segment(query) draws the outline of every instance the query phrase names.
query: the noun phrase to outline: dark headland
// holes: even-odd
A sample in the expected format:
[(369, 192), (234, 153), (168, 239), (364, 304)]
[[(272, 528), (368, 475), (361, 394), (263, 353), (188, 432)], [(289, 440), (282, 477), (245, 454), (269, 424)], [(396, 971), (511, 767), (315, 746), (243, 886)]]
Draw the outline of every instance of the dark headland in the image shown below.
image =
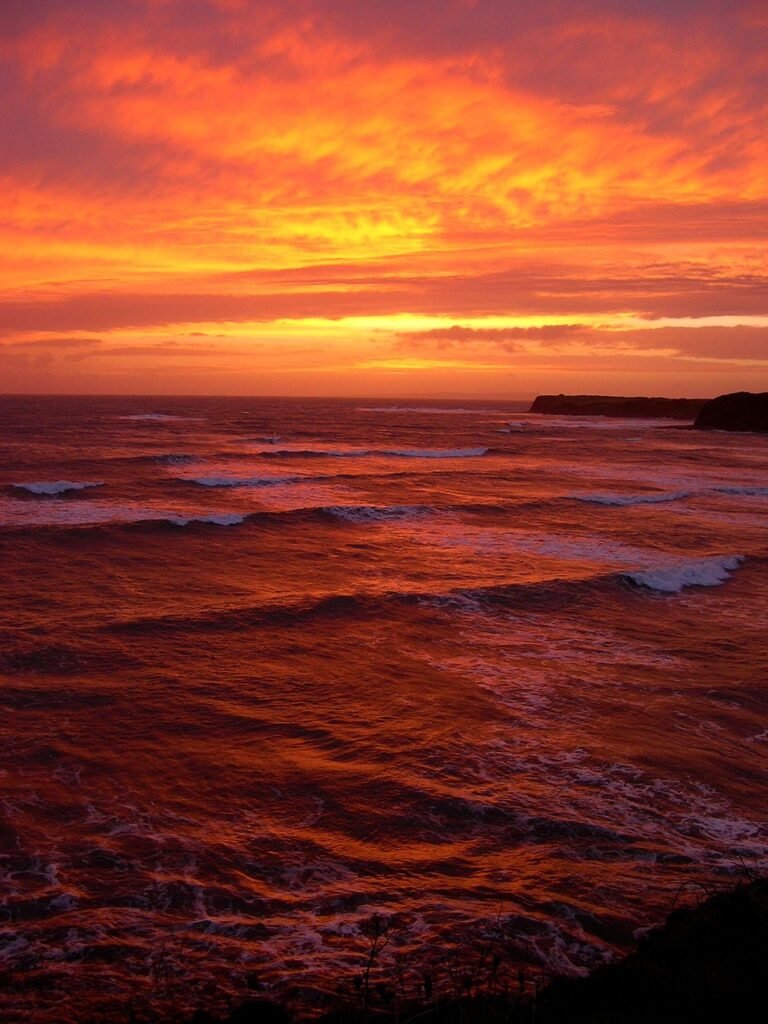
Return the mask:
[(604, 396), (596, 395), (561, 395), (541, 395), (536, 397), (529, 411), (535, 413), (558, 415), (570, 415), (636, 418), (663, 418), (693, 421), (707, 403), (706, 399)]
[(768, 392), (760, 393), (739, 392), (722, 395), (708, 402), (699, 412), (694, 423), (695, 429), (768, 433)]

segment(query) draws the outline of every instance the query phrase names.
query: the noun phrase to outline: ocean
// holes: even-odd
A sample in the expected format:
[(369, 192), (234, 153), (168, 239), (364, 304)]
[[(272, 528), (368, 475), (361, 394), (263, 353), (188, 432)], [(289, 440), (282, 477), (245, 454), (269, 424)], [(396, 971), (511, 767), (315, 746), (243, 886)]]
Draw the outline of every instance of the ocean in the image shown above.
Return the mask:
[(492, 933), (501, 937), (505, 959), (533, 971), (583, 972), (630, 947), (635, 933), (721, 880), (768, 867), (768, 640), (768, 437), (694, 431), (666, 421), (535, 416), (511, 402), (270, 399), (4, 397), (0, 402), (0, 1005), (3, 1022), (37, 1022), (123, 1021), (155, 1003), (179, 1013), (258, 991), (286, 993), (307, 1004), (361, 970), (374, 918), (387, 924), (389, 962), (411, 965), (464, 956)]

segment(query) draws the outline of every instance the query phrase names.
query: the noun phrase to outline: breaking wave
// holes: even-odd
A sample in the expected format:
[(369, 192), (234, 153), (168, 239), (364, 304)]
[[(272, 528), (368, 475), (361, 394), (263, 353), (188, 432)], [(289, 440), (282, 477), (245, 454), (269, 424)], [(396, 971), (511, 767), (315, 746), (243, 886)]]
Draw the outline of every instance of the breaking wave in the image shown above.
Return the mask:
[(239, 525), (245, 521), (245, 516), (233, 513), (231, 514), (196, 515), (188, 517), (178, 516), (170, 516), (162, 521), (181, 527), (194, 523), (217, 525), (224, 526)]
[(507, 425), (497, 430), (498, 433), (511, 434), (529, 431), (532, 425), (527, 422), (515, 422), (509, 421)]
[(303, 477), (265, 477), (261, 476), (255, 477), (233, 477), (217, 475), (189, 478), (178, 478), (183, 482), (211, 488), (251, 488), (266, 487), (284, 484), (289, 484), (302, 481)]
[(488, 447), (472, 447), (449, 449), (326, 449), (301, 448), (289, 449), (283, 448), (258, 453), (262, 458), (358, 458), (381, 457), (438, 459), (439, 458), (478, 458), (488, 453)]
[(187, 465), (200, 461), (200, 457), (191, 454), (177, 453), (168, 453), (170, 454), (156, 455), (147, 457), (146, 461), (163, 465)]
[(681, 500), (695, 496), (699, 492), (689, 491), (680, 491), (651, 494), (634, 495), (609, 493), (605, 494), (588, 494), (572, 495), (576, 500), (588, 503), (607, 506), (624, 507), (629, 507), (638, 505), (666, 503)]
[(768, 497), (768, 487), (758, 486), (747, 487), (735, 486), (719, 486), (713, 489), (716, 493), (740, 496), (753, 496)]
[(706, 558), (674, 562), (648, 570), (623, 574), (626, 578), (636, 585), (653, 590), (668, 593), (677, 593), (688, 587), (709, 587), (721, 585), (727, 581), (731, 575), (746, 559), (742, 554), (729, 556), (715, 556)]
[(62, 480), (58, 481), (49, 481), (11, 484), (12, 488), (23, 490), (29, 493), (40, 496), (54, 496), (66, 493), (104, 486), (103, 482), (78, 482)]
[(768, 496), (768, 487), (756, 486), (716, 486), (714, 487), (704, 487), (694, 490), (683, 490), (672, 492), (663, 492), (648, 494), (622, 494), (616, 493), (594, 494), (576, 494), (571, 496), (577, 500), (588, 503), (609, 506), (626, 507), (649, 504), (658, 504), (677, 501), (709, 495), (723, 495), (763, 497)]
[(39, 513), (13, 519), (3, 526), (22, 530), (51, 529), (60, 530), (75, 529), (81, 534), (86, 532), (101, 534), (120, 532), (127, 530), (149, 532), (164, 530), (169, 526), (182, 527), (201, 525), (234, 526), (245, 524), (278, 527), (299, 523), (326, 524), (330, 522), (366, 525), (400, 520), (408, 521), (457, 510), (459, 506), (443, 509), (431, 506), (314, 506), (283, 510), (261, 510), (244, 514), (232, 512), (179, 512), (160, 509), (113, 505), (87, 506), (74, 508), (70, 505), (53, 509), (46, 503)]
[(326, 506), (319, 510), (338, 519), (349, 522), (363, 524), (371, 522), (382, 522), (396, 520), (406, 520), (423, 517), (436, 513), (437, 509), (431, 506), (415, 506), (404, 505), (402, 506)]
[(482, 457), (490, 450), (486, 447), (481, 446), (452, 449), (420, 449), (390, 450), (374, 453), (387, 456), (424, 458), (471, 458)]
[(186, 416), (161, 413), (144, 413), (140, 414), (123, 415), (117, 418), (128, 421), (164, 422), (200, 420), (203, 417), (190, 417)]

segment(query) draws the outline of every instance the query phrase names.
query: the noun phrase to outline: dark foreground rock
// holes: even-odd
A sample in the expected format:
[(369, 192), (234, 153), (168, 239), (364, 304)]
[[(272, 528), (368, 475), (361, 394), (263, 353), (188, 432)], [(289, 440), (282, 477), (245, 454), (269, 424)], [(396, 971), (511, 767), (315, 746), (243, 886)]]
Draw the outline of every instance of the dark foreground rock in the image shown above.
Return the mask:
[(671, 914), (664, 926), (654, 931), (638, 944), (638, 950), (617, 963), (598, 969), (585, 979), (556, 980), (542, 993), (537, 1020), (545, 1024), (588, 1021), (598, 1024), (681, 1024), (685, 1022), (746, 1022), (759, 1019), (768, 1004), (768, 880), (764, 879), (712, 897), (696, 908), (679, 910)]
[[(474, 992), (466, 996), (399, 1004), (348, 1003), (314, 1018), (315, 1024), (407, 1024), (418, 1019), (423, 1024), (669, 1024), (743, 1024), (764, 1019), (768, 1001), (768, 879), (760, 879), (711, 897), (697, 907), (674, 911), (663, 926), (649, 933), (632, 953), (616, 963), (597, 969), (584, 979), (556, 979), (536, 995), (516, 988)], [(244, 1004), (229, 1017), (226, 1024), (290, 1024), (291, 1016), (284, 1007), (256, 999)], [(215, 1024), (216, 1018), (199, 1013), (194, 1024)]]
[(760, 393), (738, 392), (720, 396), (706, 403), (699, 413), (694, 423), (695, 429), (768, 433), (768, 392)]
[(706, 399), (676, 399), (649, 397), (627, 397), (584, 395), (540, 395), (534, 401), (529, 412), (558, 415), (603, 416), (625, 418), (664, 418), (693, 421), (706, 403)]

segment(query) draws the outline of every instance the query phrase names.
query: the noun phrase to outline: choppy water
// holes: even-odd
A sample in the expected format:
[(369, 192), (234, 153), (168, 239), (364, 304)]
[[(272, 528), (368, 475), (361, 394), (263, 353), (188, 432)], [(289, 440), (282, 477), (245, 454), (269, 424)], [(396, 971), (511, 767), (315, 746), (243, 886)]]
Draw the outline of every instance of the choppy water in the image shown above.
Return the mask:
[(768, 771), (768, 438), (691, 432), (662, 422), (532, 417), (510, 403), (6, 398), (0, 400), (0, 796), (0, 1003), (9, 1022), (36, 1005), (35, 1021), (124, 1018), (126, 1004), (159, 987), (182, 1007), (241, 990), (253, 972), (268, 986), (289, 978), (311, 989), (356, 969), (373, 913), (392, 916), (396, 950), (421, 958), (501, 922), (514, 953), (548, 969), (583, 970), (628, 945), (634, 928), (664, 916), (681, 885), (768, 863), (765, 813)]

